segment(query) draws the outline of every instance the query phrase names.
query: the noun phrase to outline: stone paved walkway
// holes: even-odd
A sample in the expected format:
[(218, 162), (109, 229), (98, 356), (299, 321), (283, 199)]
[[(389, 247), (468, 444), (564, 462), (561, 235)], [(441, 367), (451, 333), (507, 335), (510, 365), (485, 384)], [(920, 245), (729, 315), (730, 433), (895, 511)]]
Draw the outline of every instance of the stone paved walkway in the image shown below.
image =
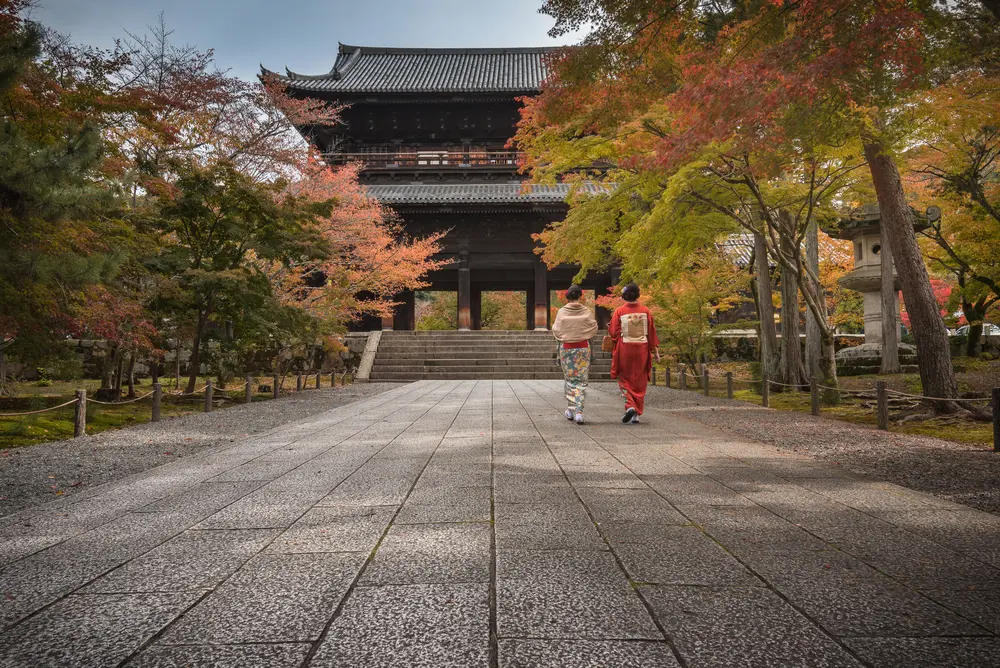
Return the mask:
[(621, 426), (618, 399), (604, 388), (588, 397), (588, 424), (580, 428), (563, 419), (560, 383), (541, 381), (418, 382), (236, 443), (224, 451), (183, 459), (57, 503), (30, 509), (0, 523), (0, 666), (44, 666), (407, 667), (721, 667), (988, 667), (1000, 664), (1000, 517), (889, 484), (861, 479), (832, 464), (784, 452), (651, 409), (640, 426)]

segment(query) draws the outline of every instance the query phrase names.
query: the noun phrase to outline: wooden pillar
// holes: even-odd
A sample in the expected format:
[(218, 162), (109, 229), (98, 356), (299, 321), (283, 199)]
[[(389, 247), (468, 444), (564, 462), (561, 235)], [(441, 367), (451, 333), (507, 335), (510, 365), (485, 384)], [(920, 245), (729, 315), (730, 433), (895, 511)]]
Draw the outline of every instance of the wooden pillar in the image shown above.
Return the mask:
[[(595, 283), (595, 298), (608, 295), (612, 285), (610, 274), (603, 274), (598, 277)], [(609, 309), (602, 307), (595, 307), (595, 316), (600, 330), (607, 330), (612, 313)]]
[(393, 300), (400, 303), (395, 307), (393, 318), (392, 329), (406, 331), (411, 331), (415, 329), (415, 293), (410, 289), (395, 296)]
[(526, 291), (526, 301), (525, 299), (526, 309), (525, 313), (526, 321), (526, 330), (532, 330), (535, 328), (534, 309), (534, 288), (532, 284)]
[(481, 287), (477, 286), (472, 288), (471, 295), (470, 311), (471, 317), (471, 328), (474, 330), (482, 330), (482, 295), (483, 291)]
[(549, 325), (549, 290), (547, 280), (547, 267), (540, 259), (536, 259), (534, 270), (534, 329), (548, 329)]
[(458, 274), (458, 309), (457, 318), (458, 328), (461, 332), (470, 330), (472, 325), (471, 310), (471, 272), (469, 266), (469, 256), (468, 251), (462, 250), (460, 256)]

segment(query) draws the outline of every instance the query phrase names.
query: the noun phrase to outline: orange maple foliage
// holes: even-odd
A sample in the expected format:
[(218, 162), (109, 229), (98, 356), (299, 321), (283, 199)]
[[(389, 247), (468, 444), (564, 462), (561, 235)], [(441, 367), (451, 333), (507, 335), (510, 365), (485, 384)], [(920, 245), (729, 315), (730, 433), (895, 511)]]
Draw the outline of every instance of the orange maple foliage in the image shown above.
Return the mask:
[(303, 177), (289, 186), (292, 193), (319, 202), (333, 200), (335, 205), (330, 216), (320, 220), (318, 230), (332, 251), (321, 261), (295, 264), (291, 266), (273, 265), (267, 268), (282, 301), (299, 306), (316, 316), (342, 323), (365, 314), (384, 316), (391, 314), (395, 295), (405, 290), (414, 290), (426, 285), (425, 274), (446, 265), (444, 261), (432, 259), (440, 249), (439, 242), (444, 232), (417, 239), (407, 238), (393, 211), (369, 196), (357, 178), (360, 166), (355, 164), (333, 168), (311, 160), (305, 168)]

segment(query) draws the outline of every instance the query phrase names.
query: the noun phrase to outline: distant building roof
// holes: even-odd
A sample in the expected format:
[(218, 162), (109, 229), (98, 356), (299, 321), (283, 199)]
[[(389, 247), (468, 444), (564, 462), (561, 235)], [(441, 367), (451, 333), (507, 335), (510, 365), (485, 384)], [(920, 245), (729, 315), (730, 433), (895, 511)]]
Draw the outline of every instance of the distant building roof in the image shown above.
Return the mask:
[[(498, 204), (525, 203), (560, 203), (565, 201), (570, 192), (571, 184), (546, 185), (511, 183), (479, 183), (475, 184), (383, 184), (367, 186), (367, 191), (370, 196), (386, 204), (469, 204), (491, 203)], [(604, 187), (594, 184), (582, 186), (584, 192), (594, 194), (607, 191)]]
[(462, 49), (450, 48), (432, 49), (365, 47), (340, 44), (336, 61), (330, 72), (319, 75), (302, 75), (286, 70), (286, 76), (279, 75), (291, 87), (303, 91), (345, 93), (481, 93), (500, 92), (509, 93), (538, 91), (547, 73), (546, 56), (561, 47), (542, 47), (487, 49)]
[(724, 239), (716, 242), (716, 246), (738, 267), (749, 267), (752, 261), (754, 248), (754, 241), (753, 234), (747, 233), (735, 233), (729, 235)]

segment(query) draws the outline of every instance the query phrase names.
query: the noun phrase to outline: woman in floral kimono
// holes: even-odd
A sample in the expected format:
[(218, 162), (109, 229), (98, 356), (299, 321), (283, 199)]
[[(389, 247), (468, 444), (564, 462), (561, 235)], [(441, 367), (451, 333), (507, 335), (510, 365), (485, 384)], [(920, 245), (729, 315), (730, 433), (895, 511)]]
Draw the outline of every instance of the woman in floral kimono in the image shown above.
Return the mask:
[(628, 283), (622, 293), (626, 303), (615, 310), (610, 321), (609, 332), (613, 342), (611, 377), (618, 380), (619, 389), (625, 401), (625, 412), (621, 421), (626, 424), (638, 422), (638, 416), (643, 413), (644, 399), (653, 359), (659, 361), (658, 342), (652, 315), (648, 308), (638, 303), (639, 289), (635, 283)]
[(584, 423), (583, 409), (588, 380), (591, 355), (590, 340), (599, 330), (594, 313), (586, 306), (580, 302), (583, 292), (579, 285), (571, 285), (566, 294), (567, 304), (558, 311), (552, 330), (554, 337), (560, 342), (559, 351), (560, 364), (563, 370), (567, 407), (564, 413), (566, 418), (580, 424)]

